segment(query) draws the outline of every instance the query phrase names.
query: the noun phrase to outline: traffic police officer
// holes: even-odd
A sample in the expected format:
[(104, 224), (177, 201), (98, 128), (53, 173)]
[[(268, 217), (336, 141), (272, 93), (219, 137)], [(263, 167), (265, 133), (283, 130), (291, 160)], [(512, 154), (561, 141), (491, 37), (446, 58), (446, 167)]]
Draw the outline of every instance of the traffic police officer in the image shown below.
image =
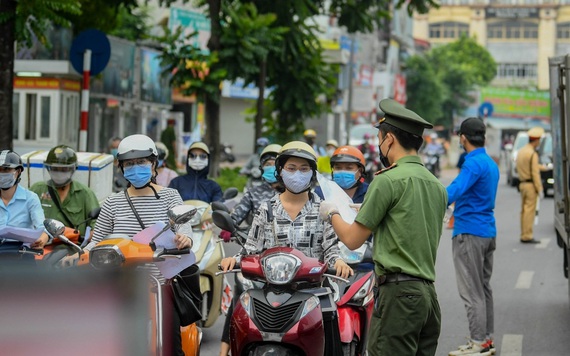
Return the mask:
[(320, 216), (330, 219), (340, 240), (353, 250), (362, 245), (370, 235), (374, 233), (374, 259), (378, 290), (371, 322), (368, 349), (369, 355), (435, 355), (441, 324), (441, 315), (434, 285), (436, 254), (442, 230), (442, 224), (447, 204), (446, 188), (424, 167), (417, 152), (423, 142), (422, 136), (424, 128), (432, 128), (431, 124), (393, 100), (384, 98), (379, 104), (379, 108), (385, 115), (377, 125), (381, 160), (386, 168), (378, 173), (370, 185), (354, 223), (348, 225), (338, 214), (338, 208), (334, 202), (321, 202)]
[(521, 148), (517, 154), (516, 167), (520, 179), (519, 188), (522, 200), (521, 217), (521, 234), (520, 239), (522, 243), (537, 243), (540, 241), (533, 239), (533, 229), (534, 219), (536, 212), (536, 206), (538, 197), (543, 188), (540, 173), (540, 167), (536, 150), (544, 133), (544, 129), (540, 127), (534, 127), (528, 131), (529, 143)]

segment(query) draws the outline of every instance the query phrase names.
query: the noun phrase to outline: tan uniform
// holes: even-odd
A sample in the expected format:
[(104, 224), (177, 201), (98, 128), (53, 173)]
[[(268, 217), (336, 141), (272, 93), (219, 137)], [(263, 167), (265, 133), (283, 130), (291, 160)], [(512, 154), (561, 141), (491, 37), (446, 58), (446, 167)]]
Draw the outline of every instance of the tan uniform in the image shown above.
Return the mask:
[(521, 221), (521, 241), (533, 240), (533, 227), (537, 201), (539, 193), (543, 190), (538, 159), (538, 155), (534, 148), (531, 144), (527, 144), (519, 150), (517, 155), (516, 166), (520, 181), (519, 188), (522, 198)]

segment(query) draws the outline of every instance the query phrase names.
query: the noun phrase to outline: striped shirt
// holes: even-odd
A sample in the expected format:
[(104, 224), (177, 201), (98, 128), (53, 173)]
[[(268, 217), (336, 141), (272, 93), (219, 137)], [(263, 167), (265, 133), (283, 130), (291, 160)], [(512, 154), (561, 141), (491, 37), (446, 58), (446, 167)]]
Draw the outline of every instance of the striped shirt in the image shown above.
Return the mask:
[[(263, 203), (258, 210), (254, 218), (245, 247), (249, 254), (257, 254), (271, 247), (282, 246), (293, 247), (301, 251), (307, 256), (316, 258), (332, 267), (339, 257), (338, 238), (331, 224), (320, 219), (319, 215), (320, 199), (314, 193), (293, 221), (282, 205), (278, 195)], [(268, 203), (272, 206), (273, 219), (268, 219)]]
[[(111, 234), (125, 234), (131, 237), (142, 230), (142, 229), (136, 217), (125, 196), (124, 190), (113, 194), (108, 197), (103, 204), (95, 226), (91, 242), (85, 248), (90, 251), (96, 244)], [(148, 196), (134, 196), (130, 197), (133, 204), (137, 212), (145, 227), (149, 227), (158, 222), (169, 223), (167, 211), (173, 207), (184, 204), (177, 190), (170, 188), (163, 188), (157, 191), (159, 198), (158, 200), (154, 195)], [(164, 283), (164, 279), (156, 267), (153, 263), (150, 271)], [(191, 236), (191, 229), (185, 228), (183, 232), (180, 228), (181, 233)]]

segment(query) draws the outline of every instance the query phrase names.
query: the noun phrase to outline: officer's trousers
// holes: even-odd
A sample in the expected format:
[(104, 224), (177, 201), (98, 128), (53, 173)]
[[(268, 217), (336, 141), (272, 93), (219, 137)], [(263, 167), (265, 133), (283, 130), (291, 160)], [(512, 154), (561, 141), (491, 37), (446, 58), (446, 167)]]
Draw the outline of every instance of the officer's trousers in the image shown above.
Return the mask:
[(534, 220), (536, 212), (536, 206), (538, 195), (532, 182), (524, 182), (519, 184), (519, 188), (522, 200), (521, 213), (521, 234), (520, 238), (522, 241), (531, 240), (533, 239), (533, 230)]

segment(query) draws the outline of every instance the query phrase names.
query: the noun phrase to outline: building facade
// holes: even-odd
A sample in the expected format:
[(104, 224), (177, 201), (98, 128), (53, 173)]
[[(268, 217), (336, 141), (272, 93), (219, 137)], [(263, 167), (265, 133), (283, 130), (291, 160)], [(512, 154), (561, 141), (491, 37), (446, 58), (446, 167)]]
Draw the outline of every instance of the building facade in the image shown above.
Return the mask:
[(548, 57), (570, 53), (570, 0), (440, 0), (440, 8), (431, 10), (426, 14), (415, 14), (414, 19), (414, 38), (428, 41), (434, 46), (453, 41), (463, 34), (473, 37), (490, 52), (497, 64), (497, 75), (491, 85), (501, 87), (515, 87), (531, 89), (546, 90), (549, 84)]

